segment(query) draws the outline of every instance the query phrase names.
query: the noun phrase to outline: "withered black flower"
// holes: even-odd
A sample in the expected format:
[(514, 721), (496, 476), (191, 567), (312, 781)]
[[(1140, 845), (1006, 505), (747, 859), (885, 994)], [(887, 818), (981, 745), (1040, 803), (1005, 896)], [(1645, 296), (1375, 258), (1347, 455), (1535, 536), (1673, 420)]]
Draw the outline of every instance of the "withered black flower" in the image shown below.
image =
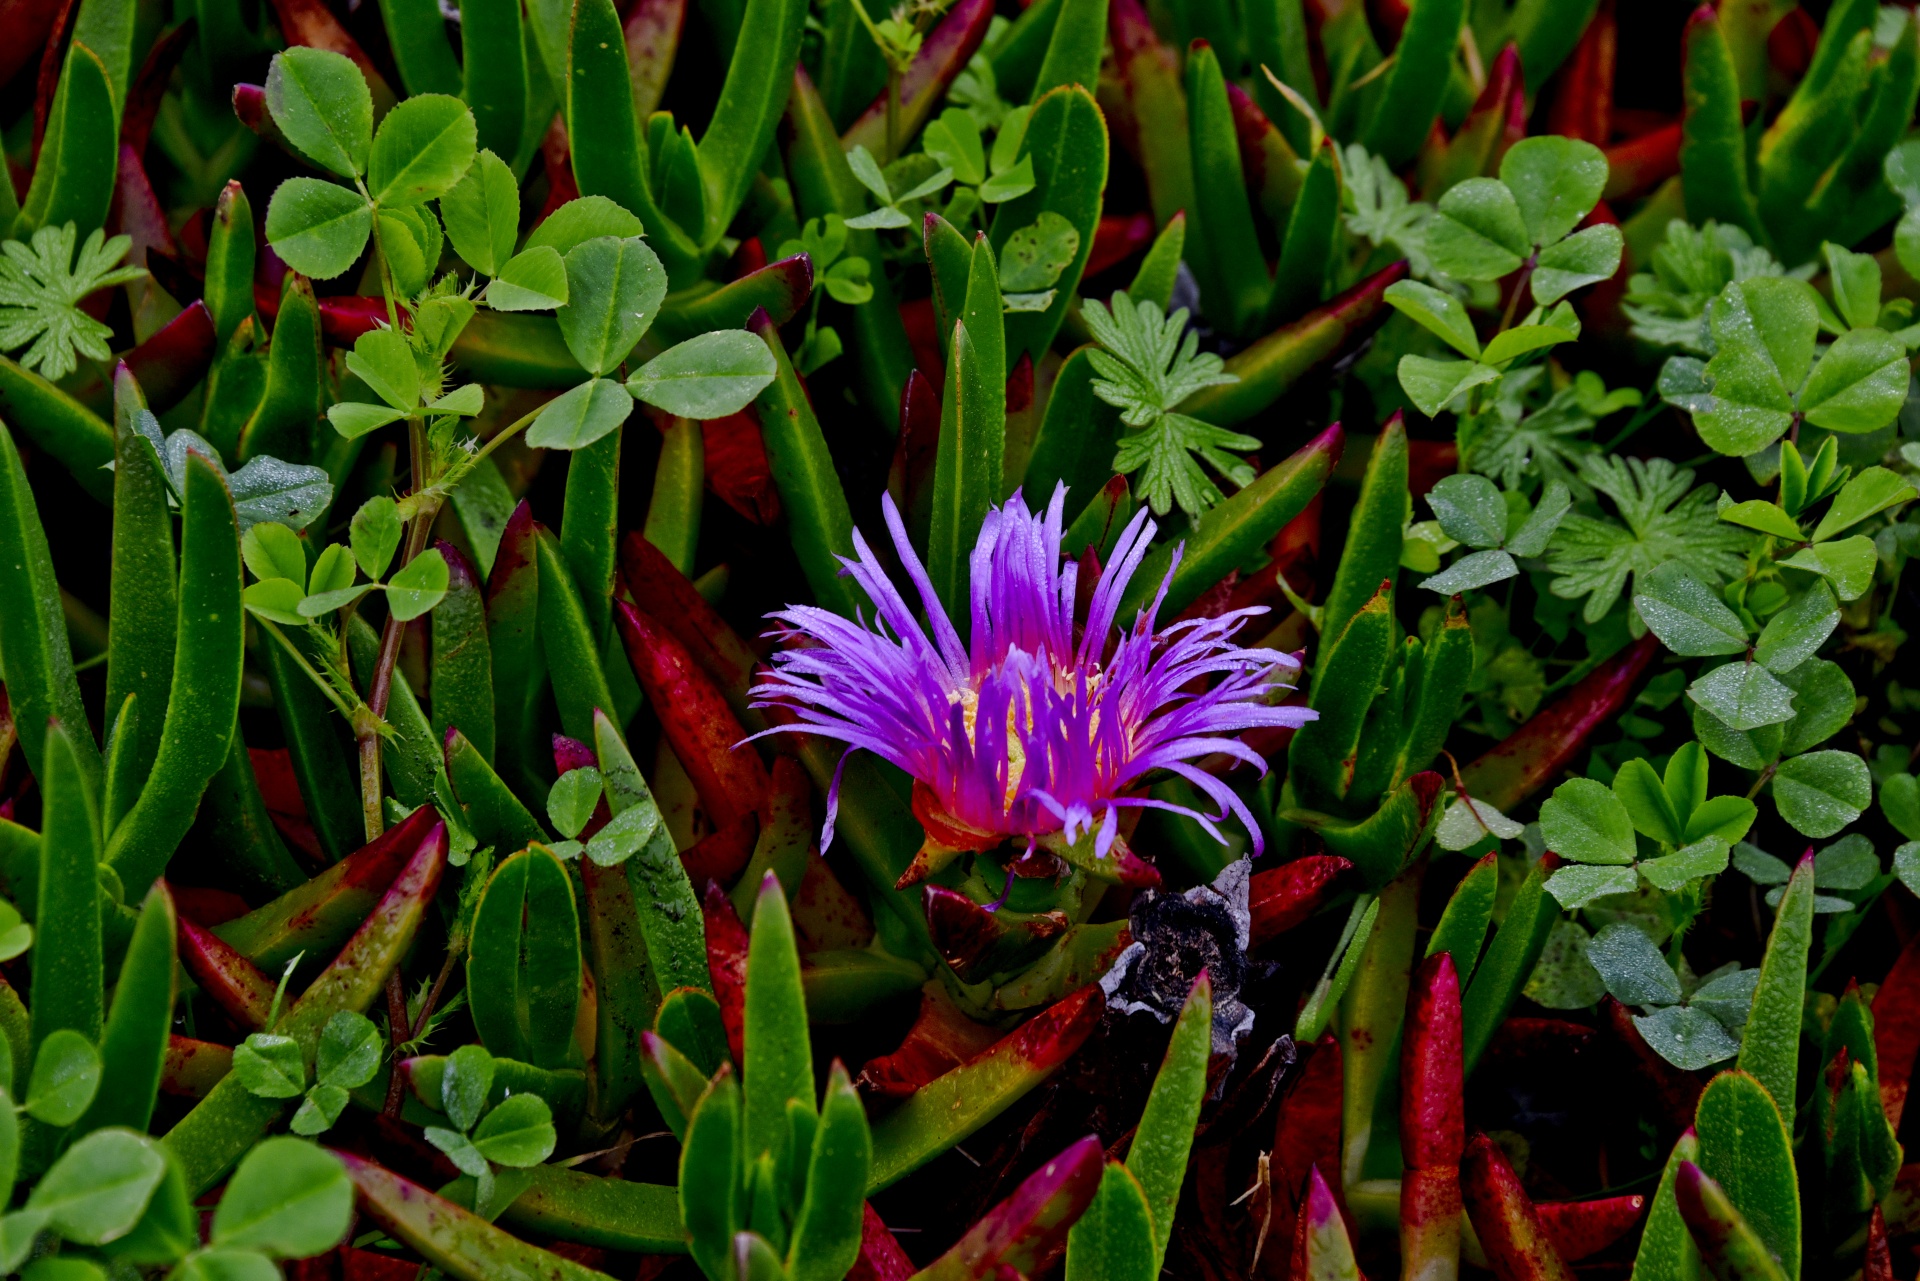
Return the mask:
[(1147, 891), (1136, 898), (1130, 916), (1131, 944), (1101, 982), (1112, 1009), (1124, 1014), (1147, 1013), (1165, 1024), (1179, 1013), (1202, 970), (1210, 976), (1214, 1014), (1212, 1036), (1214, 1054), (1232, 1057), (1252, 1026), (1254, 1014), (1239, 998), (1247, 976), (1250, 921), (1248, 909), (1249, 860), (1244, 858), (1226, 868), (1211, 886), (1197, 886), (1181, 894)]

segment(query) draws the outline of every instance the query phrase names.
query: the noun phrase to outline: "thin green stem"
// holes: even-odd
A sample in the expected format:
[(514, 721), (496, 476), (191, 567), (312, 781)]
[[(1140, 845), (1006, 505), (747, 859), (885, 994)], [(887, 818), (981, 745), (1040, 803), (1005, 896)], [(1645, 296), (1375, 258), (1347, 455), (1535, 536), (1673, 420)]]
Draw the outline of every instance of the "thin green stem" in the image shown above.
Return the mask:
[(1537, 260), (1537, 254), (1527, 260), (1522, 269), (1514, 290), (1507, 304), (1498, 333), (1505, 331), (1513, 325), (1521, 298), (1527, 293)]
[[(374, 718), (384, 718), (391, 695), (393, 672), (407, 625), (389, 610), (383, 629), (376, 663), (369, 679), (367, 704)], [(369, 841), (383, 831), (384, 817), (379, 810), (382, 738), (375, 727), (356, 727), (364, 805), (366, 809)], [(439, 509), (437, 502), (423, 502), (411, 522), (400, 565), (402, 569), (423, 551)]]
[(487, 457), (498, 447), (530, 425), (547, 408), (547, 404), (542, 404), (521, 417), (489, 439), (472, 457), (471, 464), (476, 465)]
[[(394, 287), (388, 258), (384, 251), (384, 246), (376, 207), (372, 221), (373, 237), (377, 260), (379, 265), (383, 295), (387, 310), (390, 327), (397, 331), (400, 327)], [(371, 204), (372, 200), (363, 182), (357, 178), (355, 182), (362, 196)]]

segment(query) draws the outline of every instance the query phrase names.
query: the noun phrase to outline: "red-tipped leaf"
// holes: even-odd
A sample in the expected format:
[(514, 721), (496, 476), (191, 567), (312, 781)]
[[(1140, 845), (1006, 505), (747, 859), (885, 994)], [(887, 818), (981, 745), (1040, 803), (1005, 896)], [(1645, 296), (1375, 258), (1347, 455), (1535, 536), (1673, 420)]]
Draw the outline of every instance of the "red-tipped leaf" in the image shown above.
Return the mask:
[(1540, 1217), (1503, 1152), (1485, 1134), (1476, 1133), (1468, 1145), (1460, 1171), (1464, 1207), (1490, 1265), (1499, 1281), (1572, 1281), (1573, 1274), (1560, 1255)]
[(712, 881), (724, 886), (731, 886), (751, 859), (761, 827), (760, 818), (750, 811), (704, 837), (682, 853), (681, 858), (692, 883), (698, 885)]
[(948, 1252), (920, 1274), (920, 1281), (976, 1281), (1036, 1273), (1063, 1249), (1067, 1233), (1095, 1195), (1105, 1168), (1104, 1150), (1098, 1138), (1090, 1135), (1076, 1142), (1029, 1177), (1009, 1197), (987, 1213)]
[(1577, 755), (1594, 729), (1613, 720), (1659, 647), (1658, 640), (1649, 634), (1621, 651), (1583, 678), (1554, 703), (1538, 712), (1520, 728), (1462, 770), (1462, 779), (1471, 797), (1506, 812), (1550, 780)]
[(744, 1007), (749, 935), (729, 899), (716, 883), (708, 882), (702, 899), (708, 967), (716, 999), (719, 1005), (731, 1055), (736, 1063), (744, 1060)]
[(1719, 1281), (1785, 1281), (1784, 1271), (1718, 1183), (1691, 1161), (1682, 1161), (1673, 1184), (1676, 1206), (1707, 1269)]
[(172, 1034), (163, 1060), (160, 1087), (163, 1092), (181, 1097), (204, 1098), (231, 1069), (232, 1047)]
[(1461, 1193), (1459, 1164), (1464, 1146), (1461, 1008), (1457, 973), (1450, 953), (1442, 952), (1426, 960), (1414, 975), (1409, 994), (1401, 1057), (1401, 1139), (1406, 1168), (1402, 1181), (1400, 1234), (1404, 1276), (1410, 1281), (1441, 1281), (1457, 1271)]
[(620, 569), (625, 588), (640, 608), (672, 634), (718, 688), (744, 724), (757, 730), (765, 725), (747, 704), (758, 657), (670, 560), (639, 533), (631, 533), (621, 542)]
[(725, 827), (764, 809), (771, 786), (770, 776), (753, 745), (744, 743), (747, 733), (715, 684), (671, 631), (643, 612), (623, 601), (616, 602), (616, 620), (635, 673), (661, 723), (664, 734), (697, 790), (703, 807), (718, 826)]
[(709, 490), (745, 519), (761, 527), (777, 524), (782, 510), (764, 445), (760, 424), (751, 409), (700, 423), (704, 456), (705, 481)]
[(1347, 859), (1329, 855), (1307, 855), (1291, 862), (1253, 875), (1249, 888), (1249, 905), (1251, 916), (1251, 946), (1258, 946), (1303, 923), (1313, 915), (1337, 887), (1352, 865)]
[(999, 1037), (998, 1030), (969, 1018), (958, 1009), (942, 983), (932, 982), (923, 991), (919, 1014), (898, 1050), (867, 1062), (856, 1081), (867, 1092), (890, 1098), (905, 1098), (922, 1086), (990, 1048)]
[(179, 960), (194, 980), (245, 1032), (259, 1031), (267, 1027), (276, 986), (274, 980), (261, 972), (250, 960), (222, 939), (181, 914), (177, 920)]
[(1920, 934), (1904, 946), (1877, 992), (1872, 1005), (1874, 1039), (1881, 1100), (1890, 1127), (1898, 1131), (1916, 1059), (1920, 1052)]
[(911, 1281), (917, 1270), (896, 1239), (869, 1202), (863, 1206), (861, 1249), (854, 1265), (847, 1275), (846, 1281)]
[(1547, 1237), (1560, 1258), (1569, 1263), (1576, 1263), (1609, 1247), (1625, 1236), (1637, 1225), (1645, 1212), (1646, 1198), (1641, 1195), (1626, 1195), (1587, 1201), (1549, 1202), (1536, 1204), (1534, 1208)]

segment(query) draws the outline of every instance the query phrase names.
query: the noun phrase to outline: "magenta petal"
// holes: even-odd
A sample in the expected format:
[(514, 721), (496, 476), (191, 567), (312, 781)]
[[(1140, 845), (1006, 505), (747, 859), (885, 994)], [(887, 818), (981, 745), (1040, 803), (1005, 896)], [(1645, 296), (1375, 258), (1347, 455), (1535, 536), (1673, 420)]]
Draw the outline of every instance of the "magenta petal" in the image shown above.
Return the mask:
[[(850, 620), (812, 606), (793, 606), (772, 616), (788, 645), (774, 654), (772, 675), (753, 690), (758, 706), (781, 706), (796, 719), (783, 730), (812, 733), (874, 752), (925, 785), (951, 817), (976, 830), (1027, 837), (1064, 830), (1069, 840), (1093, 830), (1098, 850), (1110, 849), (1117, 832), (1117, 805), (1150, 805), (1190, 815), (1221, 840), (1215, 824), (1231, 813), (1260, 841), (1252, 816), (1238, 796), (1192, 763), (1222, 751), (1263, 766), (1237, 739), (1249, 728), (1301, 724), (1315, 715), (1305, 708), (1270, 706), (1269, 696), (1301, 667), (1294, 655), (1236, 646), (1232, 639), (1256, 609), (1154, 629), (1168, 580), (1160, 582), (1150, 605), (1116, 634), (1118, 605), (1149, 550), (1156, 528), (1143, 509), (1126, 527), (1093, 594), (1085, 633), (1074, 645), (1077, 563), (1061, 556), (1065, 490), (1057, 486), (1044, 514), (1035, 516), (1020, 493), (987, 515), (969, 562), (969, 643), (963, 647), (889, 497), (882, 509), (899, 561), (934, 634), (930, 635), (859, 533), (846, 571), (874, 603), (874, 620)], [(1212, 816), (1128, 794), (1156, 769), (1186, 776), (1218, 809)], [(838, 772), (828, 805), (828, 834), (838, 801)]]

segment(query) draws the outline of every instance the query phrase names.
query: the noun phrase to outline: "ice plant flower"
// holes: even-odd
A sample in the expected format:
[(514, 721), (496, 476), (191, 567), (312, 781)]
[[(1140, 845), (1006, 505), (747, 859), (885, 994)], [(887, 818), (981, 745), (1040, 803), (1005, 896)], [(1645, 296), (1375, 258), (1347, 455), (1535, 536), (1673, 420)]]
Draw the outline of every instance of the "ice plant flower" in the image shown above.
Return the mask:
[[(1144, 509), (1127, 526), (1094, 590), (1083, 626), (1074, 626), (1078, 564), (1062, 557), (1064, 485), (1037, 517), (1019, 494), (988, 513), (970, 557), (970, 629), (964, 643), (914, 552), (892, 500), (882, 504), (896, 552), (928, 621), (925, 629), (857, 530), (856, 558), (842, 563), (875, 606), (873, 622), (799, 605), (771, 615), (798, 643), (774, 654), (772, 675), (753, 690), (759, 706), (785, 708), (795, 719), (782, 728), (830, 737), (894, 763), (914, 779), (914, 810), (928, 840), (901, 883), (912, 883), (966, 851), (990, 850), (1010, 839), (1052, 852), (1099, 877), (1150, 883), (1158, 878), (1118, 840), (1121, 809), (1152, 806), (1187, 815), (1224, 843), (1218, 824), (1231, 812), (1260, 844), (1252, 813), (1229, 786), (1195, 762), (1221, 752), (1264, 770), (1264, 760), (1237, 736), (1255, 727), (1298, 726), (1316, 715), (1304, 707), (1274, 705), (1300, 664), (1282, 651), (1239, 647), (1232, 638), (1258, 607), (1156, 628), (1156, 618), (1180, 556), (1131, 626), (1117, 625), (1121, 600), (1150, 547), (1156, 527)], [(1218, 807), (1212, 815), (1143, 795), (1142, 781), (1157, 770), (1184, 777)], [(835, 774), (823, 843), (830, 841), (840, 782)]]

